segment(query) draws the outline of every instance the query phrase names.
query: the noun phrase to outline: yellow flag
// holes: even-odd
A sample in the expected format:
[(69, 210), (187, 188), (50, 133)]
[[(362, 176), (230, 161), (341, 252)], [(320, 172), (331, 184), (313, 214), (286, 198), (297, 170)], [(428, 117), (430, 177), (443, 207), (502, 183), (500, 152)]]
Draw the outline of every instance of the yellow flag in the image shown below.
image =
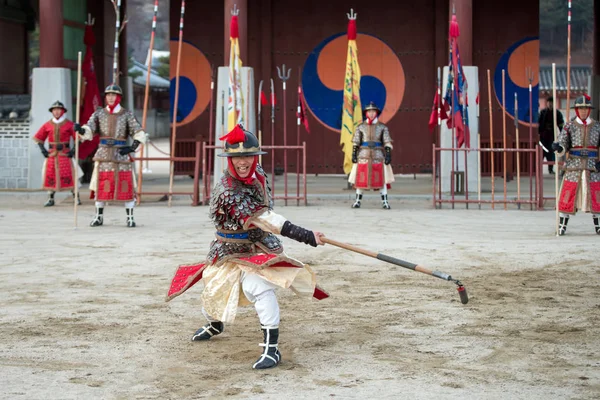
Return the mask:
[(228, 116), (227, 132), (231, 131), (237, 124), (244, 124), (242, 91), (241, 84), (241, 74), (242, 62), (239, 56), (240, 55), (238, 37), (230, 37), (231, 45), (230, 51), (229, 70), (228, 102), (227, 106)]
[(348, 40), (348, 46), (346, 68), (344, 87), (344, 98), (341, 133), (340, 140), (344, 154), (344, 173), (349, 174), (352, 167), (352, 137), (356, 128), (362, 121), (362, 109), (360, 99), (360, 84), (361, 74), (358, 59), (356, 40)]

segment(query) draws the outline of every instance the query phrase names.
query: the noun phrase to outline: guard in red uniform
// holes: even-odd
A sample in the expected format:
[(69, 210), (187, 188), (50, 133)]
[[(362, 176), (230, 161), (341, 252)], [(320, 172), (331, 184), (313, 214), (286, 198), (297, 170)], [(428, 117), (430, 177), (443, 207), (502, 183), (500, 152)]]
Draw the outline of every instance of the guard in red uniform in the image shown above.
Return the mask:
[[(67, 110), (63, 103), (56, 101), (50, 106), (49, 110), (53, 115), (52, 119), (43, 124), (33, 138), (38, 145), (43, 155), (46, 159), (43, 166), (42, 175), (42, 188), (48, 190), (49, 197), (44, 206), (47, 207), (55, 205), (54, 196), (56, 192), (64, 191), (68, 190), (72, 192), (74, 198), (75, 170), (78, 166), (73, 157), (75, 153), (75, 146), (71, 139), (76, 140), (74, 129), (74, 124), (66, 118), (66, 114)], [(44, 143), (48, 140), (48, 148), (47, 150)], [(78, 204), (81, 204), (78, 197)]]

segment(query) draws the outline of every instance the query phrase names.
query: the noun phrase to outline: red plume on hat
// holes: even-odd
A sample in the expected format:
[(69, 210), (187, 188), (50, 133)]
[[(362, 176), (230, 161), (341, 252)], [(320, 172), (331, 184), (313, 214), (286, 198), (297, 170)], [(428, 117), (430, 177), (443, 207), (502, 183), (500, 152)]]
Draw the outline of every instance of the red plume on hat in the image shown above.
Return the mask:
[(240, 125), (238, 124), (227, 134), (219, 138), (219, 140), (224, 140), (231, 145), (244, 142), (246, 137), (244, 131)]
[(591, 101), (591, 97), (587, 94), (583, 94), (584, 98), (588, 101)]

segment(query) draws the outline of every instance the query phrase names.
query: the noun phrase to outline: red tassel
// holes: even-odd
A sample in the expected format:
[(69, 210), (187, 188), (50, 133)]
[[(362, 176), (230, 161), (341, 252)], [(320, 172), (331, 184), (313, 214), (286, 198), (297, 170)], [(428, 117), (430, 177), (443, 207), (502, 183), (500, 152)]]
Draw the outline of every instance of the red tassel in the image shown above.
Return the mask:
[(232, 16), (230, 26), (230, 37), (233, 38), (238, 38), (239, 36), (238, 17), (236, 16)]
[(450, 25), (449, 33), (451, 38), (455, 38), (459, 37), (460, 33), (459, 30), (459, 26), (457, 20), (456, 15), (453, 15), (452, 18)]
[(348, 40), (356, 40), (357, 35), (356, 20), (352, 19), (350, 21), (349, 19), (347, 31)]
[(591, 97), (587, 94), (583, 94), (584, 98), (588, 101), (591, 101)]
[(261, 95), (260, 93), (261, 99), (261, 105), (266, 106), (268, 103), (267, 99), (265, 95), (264, 91), (261, 90)]
[(244, 142), (245, 138), (245, 134), (243, 130), (239, 124), (234, 128), (227, 134), (219, 138), (219, 140), (226, 140), (227, 142), (228, 143), (232, 145), (237, 143)]

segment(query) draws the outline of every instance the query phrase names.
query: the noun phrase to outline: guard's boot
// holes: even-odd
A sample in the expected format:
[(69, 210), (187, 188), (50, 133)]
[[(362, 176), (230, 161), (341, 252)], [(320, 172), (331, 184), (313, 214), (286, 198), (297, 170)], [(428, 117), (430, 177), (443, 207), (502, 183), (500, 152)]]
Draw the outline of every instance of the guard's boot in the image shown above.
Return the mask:
[(264, 336), (264, 342), (259, 345), (265, 348), (264, 349), (261, 355), (253, 365), (253, 369), (266, 369), (275, 367), (281, 362), (281, 355), (278, 349), (278, 339), (279, 331), (278, 327), (269, 327), (261, 326)]
[(54, 192), (50, 192), (52, 193), (49, 193), (49, 196), (47, 200), (44, 205), (44, 207), (48, 207), (53, 206), (55, 205), (54, 196)]
[(91, 222), (90, 225), (91, 227), (95, 227), (103, 225), (103, 208), (97, 207), (96, 210), (96, 214), (94, 218)]
[(356, 198), (354, 203), (352, 204), (352, 208), (360, 208), (361, 204), (362, 196), (364, 195), (360, 194), (356, 194)]
[(569, 221), (569, 217), (565, 217), (561, 216), (559, 218), (559, 235), (561, 236), (565, 235), (567, 227), (568, 221)]
[(548, 168), (549, 174), (554, 174), (553, 165), (549, 165)]
[(127, 218), (127, 227), (135, 227), (136, 225), (133, 215), (133, 208), (126, 208)]
[(390, 204), (389, 206), (387, 194), (383, 194), (381, 195), (382, 203), (382, 208), (385, 209), (391, 209)]
[(598, 217), (593, 217), (594, 227), (595, 225), (595, 230), (596, 234), (600, 235), (600, 221)]
[(196, 331), (191, 340), (194, 341), (203, 341), (211, 339), (214, 336), (218, 335), (222, 333), (224, 329), (224, 324), (221, 322), (210, 322), (201, 328)]
[(77, 205), (81, 205), (82, 204), (80, 198), (79, 192), (78, 191), (77, 196), (75, 196), (75, 192), (72, 192), (72, 196), (75, 202), (75, 198), (77, 202)]

